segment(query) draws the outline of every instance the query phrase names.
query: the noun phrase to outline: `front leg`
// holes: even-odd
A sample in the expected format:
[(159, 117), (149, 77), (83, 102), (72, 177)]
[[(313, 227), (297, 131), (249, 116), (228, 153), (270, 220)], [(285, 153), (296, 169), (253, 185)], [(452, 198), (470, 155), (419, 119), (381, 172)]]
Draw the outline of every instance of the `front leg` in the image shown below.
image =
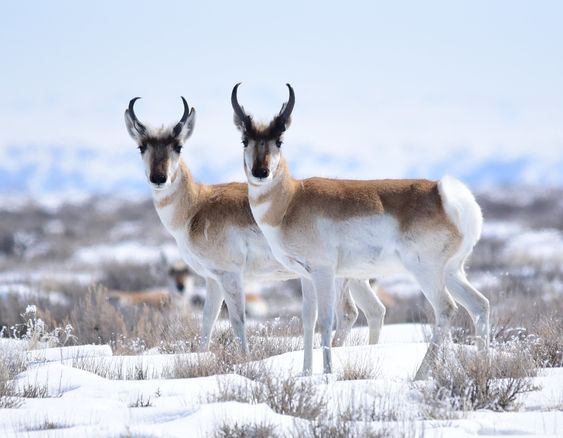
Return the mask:
[(216, 280), (210, 278), (206, 278), (206, 296), (203, 310), (202, 327), (202, 334), (200, 342), (200, 351), (204, 352), (209, 350), (209, 346), (213, 327), (216, 321), (223, 302), (223, 292)]
[(335, 274), (333, 269), (329, 268), (314, 269), (311, 273), (311, 278), (315, 287), (317, 298), (319, 325), (321, 333), (321, 340), (323, 352), (323, 367), (324, 373), (332, 373), (331, 340), (336, 301)]
[(301, 281), (303, 302), (302, 315), (304, 331), (304, 351), (303, 374), (306, 375), (310, 375), (312, 371), (312, 364), (313, 348), (314, 332), (317, 316), (316, 295), (314, 286), (311, 280), (306, 278), (302, 278)]
[(247, 355), (249, 352), (246, 335), (245, 324), (246, 320), (245, 309), (245, 299), (242, 287), (242, 280), (239, 274), (233, 273), (222, 273), (218, 279), (227, 307), (230, 321), (234, 332), (240, 343), (243, 353)]

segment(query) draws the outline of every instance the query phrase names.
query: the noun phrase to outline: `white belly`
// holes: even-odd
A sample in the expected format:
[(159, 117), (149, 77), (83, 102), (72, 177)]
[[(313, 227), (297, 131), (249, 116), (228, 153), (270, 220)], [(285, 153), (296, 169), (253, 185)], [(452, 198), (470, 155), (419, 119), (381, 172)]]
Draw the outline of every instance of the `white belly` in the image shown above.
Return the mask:
[(386, 269), (389, 263), (396, 263), (398, 259), (397, 255), (399, 247), (399, 225), (396, 220), (388, 216), (377, 216), (341, 221), (336, 221), (326, 218), (317, 219), (310, 234), (299, 238), (288, 233), (284, 233), (278, 228), (262, 224), (261, 228), (272, 249), (274, 256), (288, 269), (293, 270), (301, 275), (307, 275), (310, 270), (316, 267), (332, 267), (338, 277), (359, 278), (364, 279), (378, 276)]

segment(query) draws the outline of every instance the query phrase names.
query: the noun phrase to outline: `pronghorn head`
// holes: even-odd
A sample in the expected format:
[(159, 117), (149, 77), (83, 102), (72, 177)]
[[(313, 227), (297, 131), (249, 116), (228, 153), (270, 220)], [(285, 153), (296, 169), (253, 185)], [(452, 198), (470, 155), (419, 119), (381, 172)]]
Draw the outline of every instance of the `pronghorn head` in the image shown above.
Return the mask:
[(144, 125), (138, 120), (134, 112), (134, 103), (140, 97), (136, 97), (130, 101), (128, 108), (125, 112), (125, 121), (128, 132), (138, 145), (145, 165), (145, 172), (153, 188), (158, 190), (170, 185), (178, 169), (180, 153), (184, 143), (192, 133), (195, 122), (195, 108), (190, 109), (185, 99), (181, 97), (184, 108), (184, 112), (179, 122), (170, 127), (155, 129)]
[(289, 99), (282, 107), (280, 111), (269, 124), (258, 124), (253, 121), (251, 116), (245, 113), (243, 107), (239, 105), (237, 98), (238, 83), (232, 90), (231, 101), (234, 111), (234, 123), (242, 134), (242, 142), (244, 146), (244, 168), (250, 183), (258, 185), (272, 180), (280, 163), (282, 138), (284, 132), (289, 126), (291, 121), (290, 117), (295, 103), (295, 96), (292, 88), (288, 83)]
[(187, 293), (191, 293), (190, 285), (193, 280), (193, 276), (190, 270), (185, 264), (181, 263), (177, 263), (169, 268), (168, 272), (169, 278), (173, 285), (173, 290), (181, 294)]

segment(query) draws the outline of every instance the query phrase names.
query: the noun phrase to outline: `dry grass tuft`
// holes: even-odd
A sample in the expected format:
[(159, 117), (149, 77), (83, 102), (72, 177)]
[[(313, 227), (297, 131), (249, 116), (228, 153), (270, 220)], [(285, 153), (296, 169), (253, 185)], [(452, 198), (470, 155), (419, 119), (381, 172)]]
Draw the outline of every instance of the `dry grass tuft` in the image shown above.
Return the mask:
[(115, 345), (120, 335), (127, 336), (126, 324), (122, 314), (113, 306), (108, 302), (106, 289), (100, 286), (92, 286), (84, 297), (79, 298), (77, 305), (73, 308), (70, 314), (70, 322), (74, 329), (80, 343), (87, 344), (105, 344), (109, 343)]
[(26, 432), (45, 431), (49, 431), (68, 428), (72, 426), (71, 425), (63, 422), (59, 422), (55, 421), (46, 418), (39, 423), (29, 426), (25, 426), (24, 429)]
[(36, 384), (26, 383), (18, 392), (18, 396), (25, 398), (46, 398), (50, 397), (47, 384), (42, 384), (34, 383)]
[(218, 426), (217, 430), (214, 435), (215, 437), (224, 438), (277, 438), (278, 436), (275, 431), (277, 426), (266, 423), (259, 423), (243, 424), (235, 423), (233, 424), (225, 423)]
[(364, 404), (360, 406), (354, 406), (353, 402), (348, 407), (332, 412), (326, 409), (317, 417), (304, 421), (295, 421), (292, 436), (296, 438), (322, 438), (326, 437), (337, 438), (380, 438), (392, 436), (411, 436), (398, 428), (393, 434), (387, 422), (389, 418), (394, 421), (395, 415), (387, 412), (377, 413), (378, 404), (374, 404), (371, 406)]
[(128, 407), (133, 408), (137, 408), (141, 407), (143, 408), (148, 407), (152, 407), (152, 401), (150, 396), (144, 396), (143, 394), (139, 394), (135, 400), (135, 401), (129, 404)]
[(310, 378), (299, 378), (294, 376), (282, 377), (277, 376), (264, 365), (254, 365), (259, 368), (253, 369), (253, 375), (258, 377), (255, 381), (248, 380), (243, 386), (236, 382), (219, 380), (217, 391), (209, 396), (206, 402), (210, 403), (214, 402), (235, 401), (252, 404), (266, 403), (276, 413), (307, 419), (317, 418), (323, 411), (326, 405), (324, 393), (320, 390)]
[(532, 383), (531, 378), (535, 373), (535, 364), (527, 346), (521, 343), (513, 343), (499, 346), (496, 350), (490, 353), (469, 351), (465, 348), (457, 347), (452, 350), (446, 346), (440, 349), (435, 361), (432, 371), (432, 380), (430, 386), (423, 390), (423, 400), (429, 409), (427, 414), (432, 417), (448, 417), (450, 411), (464, 411), (482, 409), (490, 409), (496, 411), (514, 410), (518, 408), (518, 397), (522, 394), (537, 389)]
[(72, 367), (86, 371), (107, 379), (114, 380), (145, 380), (159, 377), (158, 375), (150, 371), (149, 366), (143, 361), (136, 361), (133, 363), (128, 363), (124, 360), (113, 360), (109, 363), (101, 359), (89, 357), (72, 358)]
[(356, 357), (356, 358), (347, 360), (339, 371), (338, 374), (338, 380), (368, 380), (377, 378), (379, 372), (377, 364), (372, 364), (368, 358), (369, 357)]
[(531, 347), (533, 357), (539, 367), (563, 367), (563, 316), (560, 314), (545, 317), (540, 319), (534, 329), (534, 335)]
[(26, 370), (28, 365), (24, 355), (18, 350), (11, 348), (2, 348), (0, 351), (0, 408), (15, 408), (20, 406), (22, 402), (13, 380), (17, 375)]

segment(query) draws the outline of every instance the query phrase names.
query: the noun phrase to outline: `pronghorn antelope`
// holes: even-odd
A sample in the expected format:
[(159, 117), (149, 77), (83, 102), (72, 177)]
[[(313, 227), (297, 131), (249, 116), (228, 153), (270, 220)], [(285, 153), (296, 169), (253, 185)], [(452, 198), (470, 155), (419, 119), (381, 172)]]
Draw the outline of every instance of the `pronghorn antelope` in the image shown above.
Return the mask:
[[(195, 181), (185, 163), (180, 157), (182, 146), (192, 133), (195, 121), (195, 110), (190, 108), (182, 96), (184, 112), (179, 122), (168, 128), (153, 129), (141, 123), (134, 113), (134, 104), (138, 97), (131, 100), (125, 114), (125, 122), (129, 133), (138, 145), (145, 165), (145, 171), (151, 187), (155, 208), (164, 226), (175, 239), (184, 260), (194, 271), (205, 278), (207, 292), (203, 312), (201, 350), (208, 350), (213, 325), (217, 318), (222, 302), (226, 301), (230, 321), (244, 352), (248, 352), (245, 328), (244, 295), (242, 291), (242, 281), (271, 281), (298, 278), (298, 274), (285, 268), (277, 262), (259, 228), (253, 219), (249, 206), (247, 185), (242, 183), (207, 185), (200, 184)], [(343, 281), (339, 287), (344, 291), (339, 313), (337, 344), (351, 328), (355, 307)], [(370, 326), (377, 334), (383, 322), (383, 312), (377, 304), (373, 305), (370, 299), (377, 300), (370, 288), (371, 294), (358, 301), (358, 306), (365, 311)], [(312, 296), (313, 283), (306, 277), (302, 282), (303, 297)], [(306, 312), (313, 312), (314, 308), (307, 307), (311, 300), (306, 298)], [(306, 358), (305, 364), (310, 362), (310, 358)]]
[(164, 307), (172, 305), (183, 306), (191, 305), (194, 288), (194, 280), (192, 275), (187, 266), (176, 263), (168, 269), (168, 288), (159, 288), (137, 291), (127, 291), (112, 289), (107, 290), (107, 296), (109, 300), (120, 305), (147, 305), (157, 307)]
[[(141, 305), (145, 305), (162, 308), (172, 306), (194, 309), (202, 308), (205, 301), (205, 294), (194, 286), (194, 275), (185, 264), (177, 262), (168, 269), (168, 288), (159, 288), (136, 291), (128, 291), (112, 289), (107, 290), (107, 296), (110, 301), (122, 306)], [(268, 313), (268, 306), (261, 294), (245, 291), (244, 296), (246, 311), (247, 316), (254, 318), (264, 318)]]
[[(193, 308), (199, 308), (203, 307), (205, 300), (205, 292), (198, 287), (194, 287), (194, 275), (184, 263), (178, 262), (169, 269), (169, 276), (173, 282), (172, 289), (178, 293), (176, 295), (182, 294), (186, 302)], [(244, 296), (246, 315), (253, 318), (263, 318), (267, 316), (269, 311), (267, 303), (261, 294), (252, 291), (244, 290)], [(377, 287), (375, 284), (373, 287)]]
[[(255, 219), (266, 238), (276, 258), (287, 268), (312, 281), (317, 298), (319, 322), (322, 340), (324, 372), (332, 371), (330, 337), (336, 296), (335, 277), (366, 278), (377, 276), (378, 262), (389, 257), (397, 257), (408, 271), (414, 275), (432, 306), (436, 317), (436, 327), (429, 347), (416, 378), (425, 378), (430, 361), (443, 337), (457, 308), (456, 301), (467, 309), (475, 326), (476, 336), (481, 347), (488, 347), (489, 331), (489, 301), (467, 281), (463, 264), (481, 235), (482, 213), (470, 191), (458, 180), (448, 177), (439, 181), (417, 180), (375, 180), (367, 181), (314, 178), (299, 180), (292, 178), (281, 152), (282, 136), (290, 124), (290, 118), (295, 102), (294, 91), (288, 83), (289, 99), (269, 124), (256, 124), (237, 102), (238, 83), (233, 89), (231, 97), (235, 124), (241, 132), (244, 146), (244, 168), (248, 181), (250, 206)], [(314, 324), (313, 315), (303, 323), (309, 326)]]

